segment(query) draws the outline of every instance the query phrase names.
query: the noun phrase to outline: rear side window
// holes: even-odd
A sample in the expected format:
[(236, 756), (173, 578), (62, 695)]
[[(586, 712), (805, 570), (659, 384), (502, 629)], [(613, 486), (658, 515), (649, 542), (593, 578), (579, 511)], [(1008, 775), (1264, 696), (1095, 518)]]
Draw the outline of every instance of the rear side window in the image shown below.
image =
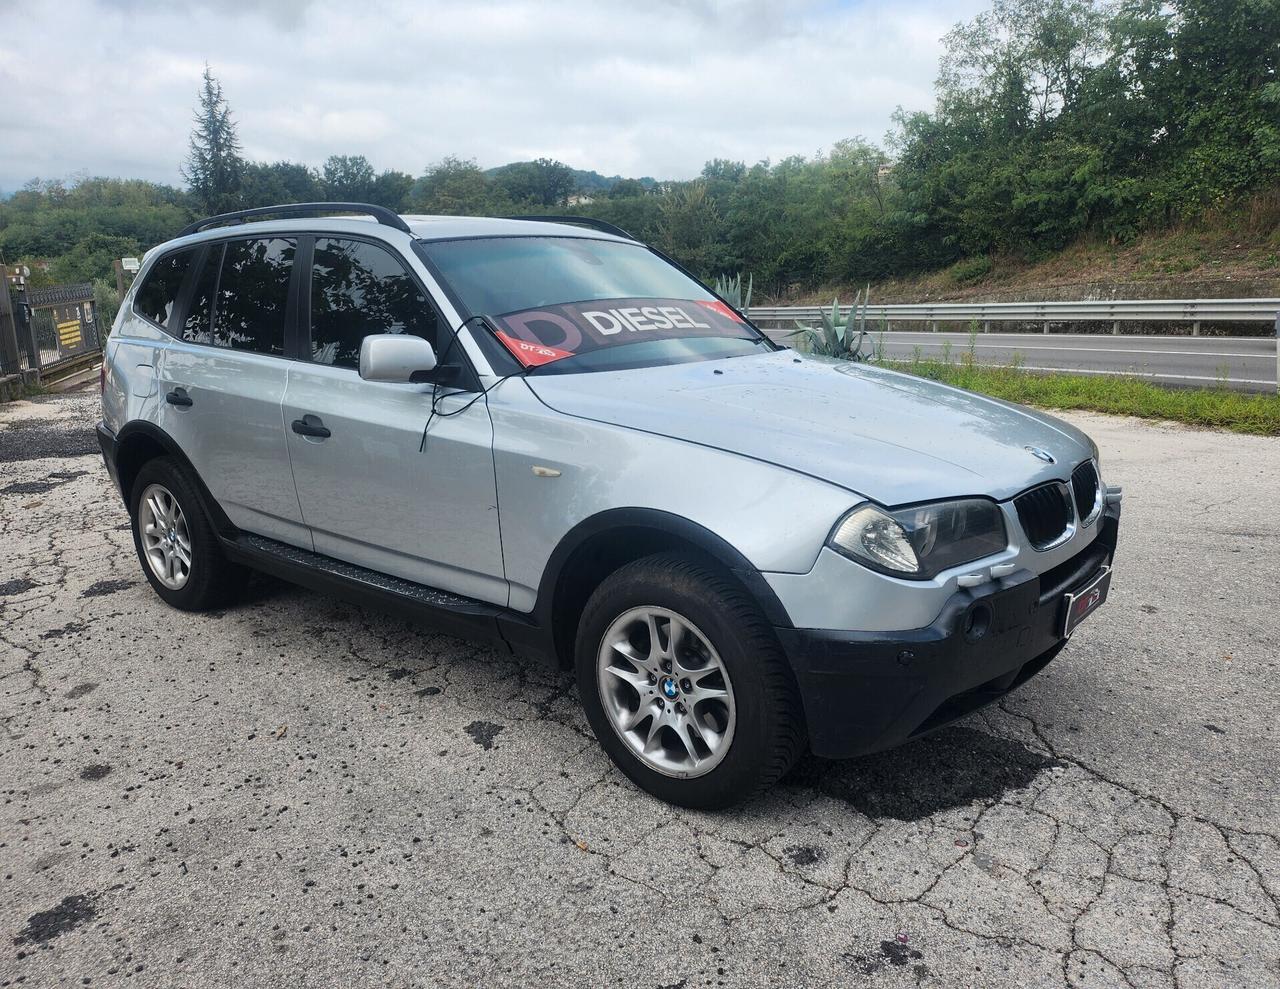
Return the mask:
[(361, 343), (366, 334), (405, 333), (422, 337), (438, 349), (436, 312), (402, 263), (388, 250), (367, 242), (336, 238), (320, 238), (315, 242), (310, 301), (311, 359), (317, 363), (357, 369)]
[(288, 294), (296, 242), (290, 239), (274, 238), (227, 242), (225, 248), (213, 317), (213, 343), (218, 346), (271, 355), (283, 355)]
[(223, 244), (214, 244), (209, 249), (197, 278), (191, 298), (181, 329), (180, 338), (191, 343), (209, 344), (211, 339), (210, 327), (214, 298), (217, 288), (219, 271), (223, 254)]
[(136, 312), (159, 326), (167, 328), (185, 278), (193, 261), (195, 250), (184, 250), (167, 255), (157, 260), (152, 266), (134, 298), (133, 307)]

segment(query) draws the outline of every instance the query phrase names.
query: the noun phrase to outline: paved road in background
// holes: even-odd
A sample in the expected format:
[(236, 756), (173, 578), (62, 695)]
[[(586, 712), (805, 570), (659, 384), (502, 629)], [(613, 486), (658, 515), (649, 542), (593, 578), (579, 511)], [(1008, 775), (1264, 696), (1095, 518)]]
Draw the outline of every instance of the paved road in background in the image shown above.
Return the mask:
[(291, 586), (255, 579), (237, 608), (196, 616), (165, 608), (141, 576), (121, 503), (111, 490), (91, 431), (96, 391), (0, 407), (0, 986), (367, 987), (748, 987), (1265, 989), (1280, 986), (1280, 552), (1280, 441), (1073, 414), (1100, 442), (1105, 478), (1127, 490), (1112, 598), (1043, 674), (997, 706), (899, 750), (841, 763), (807, 759), (772, 793), (730, 813), (676, 811), (638, 791), (600, 754), (567, 677)]
[[(1162, 383), (1190, 386), (1212, 386), (1225, 379), (1229, 386), (1244, 391), (1275, 392), (1277, 342), (1275, 337), (1181, 337), (1011, 333), (977, 334), (974, 354), (980, 364), (1010, 364), (1016, 355), (1027, 369), (1076, 371), (1090, 374), (1143, 376)], [(969, 348), (969, 333), (914, 331), (894, 331), (884, 334), (885, 352), (891, 358), (910, 359), (918, 346), (924, 357), (939, 357), (949, 343), (953, 360)], [(769, 329), (771, 337), (787, 343), (784, 330)]]

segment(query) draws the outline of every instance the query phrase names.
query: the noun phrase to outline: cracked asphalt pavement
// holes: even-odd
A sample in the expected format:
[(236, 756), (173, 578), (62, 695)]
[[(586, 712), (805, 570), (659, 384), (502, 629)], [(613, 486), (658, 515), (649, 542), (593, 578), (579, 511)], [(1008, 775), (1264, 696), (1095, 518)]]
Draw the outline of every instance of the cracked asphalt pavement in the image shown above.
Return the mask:
[(647, 797), (611, 768), (588, 730), (569, 678), (281, 583), (255, 579), (240, 607), (199, 617), (167, 609), (142, 579), (125, 516), (93, 444), (97, 394), (81, 392), (0, 407), (0, 986), (716, 986), (925, 986), (1280, 987), (1280, 441), (1072, 414), (1100, 442), (1106, 479), (1127, 489), (1112, 598), (1046, 671), (1003, 703), (900, 750), (842, 763), (807, 759), (768, 795), (729, 813), (679, 811)]

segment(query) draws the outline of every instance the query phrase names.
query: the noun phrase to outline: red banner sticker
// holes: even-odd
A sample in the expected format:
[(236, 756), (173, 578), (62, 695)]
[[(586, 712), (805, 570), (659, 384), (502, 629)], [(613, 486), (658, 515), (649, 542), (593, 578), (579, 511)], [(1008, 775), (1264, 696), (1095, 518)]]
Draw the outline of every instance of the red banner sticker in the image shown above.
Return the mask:
[(686, 300), (624, 298), (569, 303), (519, 311), (493, 317), (499, 339), (524, 367), (533, 367), (588, 352), (633, 343), (643, 339), (678, 339), (696, 337), (755, 339), (756, 334), (736, 311), (719, 300)]
[(514, 338), (500, 331), (496, 334), (500, 340), (520, 363), (526, 367), (538, 366), (572, 356), (571, 352)]

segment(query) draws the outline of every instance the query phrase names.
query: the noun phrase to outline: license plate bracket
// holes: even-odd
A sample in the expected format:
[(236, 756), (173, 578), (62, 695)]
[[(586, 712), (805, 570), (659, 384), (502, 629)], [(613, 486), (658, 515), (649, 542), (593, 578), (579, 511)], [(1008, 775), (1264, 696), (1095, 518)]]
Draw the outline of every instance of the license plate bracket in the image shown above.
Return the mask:
[(1078, 591), (1064, 595), (1065, 606), (1062, 627), (1062, 637), (1069, 637), (1082, 622), (1106, 601), (1113, 569), (1109, 565), (1104, 567), (1100, 573), (1083, 588)]

